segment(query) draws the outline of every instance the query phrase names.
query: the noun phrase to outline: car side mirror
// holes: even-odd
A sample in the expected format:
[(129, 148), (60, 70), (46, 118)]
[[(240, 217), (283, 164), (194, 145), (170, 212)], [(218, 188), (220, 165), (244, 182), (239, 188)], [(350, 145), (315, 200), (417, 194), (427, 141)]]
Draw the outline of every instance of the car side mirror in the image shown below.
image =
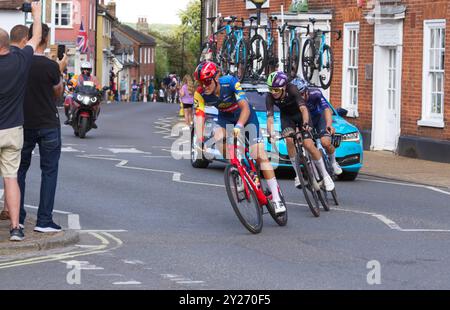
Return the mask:
[(337, 114), (342, 117), (346, 117), (348, 114), (348, 110), (347, 110), (343, 108), (338, 108), (337, 110)]

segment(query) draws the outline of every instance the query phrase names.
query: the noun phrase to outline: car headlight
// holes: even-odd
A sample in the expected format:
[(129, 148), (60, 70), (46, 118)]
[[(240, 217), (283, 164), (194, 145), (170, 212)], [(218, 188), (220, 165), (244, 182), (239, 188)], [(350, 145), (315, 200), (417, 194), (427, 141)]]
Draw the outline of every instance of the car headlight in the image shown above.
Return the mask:
[(82, 102), (83, 102), (84, 105), (89, 105), (90, 101), (90, 98), (88, 97), (84, 97)]
[(83, 98), (83, 96), (79, 95), (77, 95), (77, 100), (80, 102), (82, 102)]
[(96, 103), (98, 99), (96, 98), (98, 97), (92, 97), (91, 100), (92, 103)]
[(352, 132), (354, 133), (344, 134), (342, 137), (342, 142), (355, 142), (359, 143), (360, 141), (360, 133), (358, 132)]

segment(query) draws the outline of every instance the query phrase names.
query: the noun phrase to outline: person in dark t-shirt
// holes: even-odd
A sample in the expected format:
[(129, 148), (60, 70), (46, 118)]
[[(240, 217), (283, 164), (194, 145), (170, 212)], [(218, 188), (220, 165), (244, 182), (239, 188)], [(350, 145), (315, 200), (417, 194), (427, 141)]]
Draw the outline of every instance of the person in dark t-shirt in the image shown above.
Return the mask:
[[(25, 96), (24, 113), (24, 145), (22, 151), (22, 158), (18, 174), (19, 184), (21, 191), (21, 200), (20, 221), (22, 225), (25, 221), (26, 213), (24, 208), (25, 186), (26, 175), (31, 163), (32, 153), (36, 145), (39, 145), (40, 158), (42, 174), (41, 181), (40, 201), (36, 226), (34, 230), (41, 233), (48, 233), (61, 231), (61, 227), (53, 222), (52, 216), (57, 182), (59, 162), (61, 151), (61, 129), (58, 111), (56, 107), (57, 98), (61, 97), (64, 90), (62, 74), (67, 62), (66, 55), (59, 64), (43, 55), (49, 41), (49, 26), (42, 24), (42, 39), (33, 57)], [(29, 35), (32, 36), (32, 28)]]
[(21, 150), (23, 146), (23, 114), (24, 94), (27, 82), (27, 77), (30, 67), (33, 54), (41, 38), (41, 24), (42, 6), (41, 2), (31, 2), (32, 14), (36, 30), (24, 49), (15, 48), (11, 52), (8, 32), (0, 28), (0, 173), (3, 178), (5, 188), (5, 192), (4, 196), (8, 206), (11, 223), (10, 238), (11, 241), (22, 241), (24, 238), (23, 228), (19, 225), (20, 191), (17, 180), (17, 175), (21, 158)]

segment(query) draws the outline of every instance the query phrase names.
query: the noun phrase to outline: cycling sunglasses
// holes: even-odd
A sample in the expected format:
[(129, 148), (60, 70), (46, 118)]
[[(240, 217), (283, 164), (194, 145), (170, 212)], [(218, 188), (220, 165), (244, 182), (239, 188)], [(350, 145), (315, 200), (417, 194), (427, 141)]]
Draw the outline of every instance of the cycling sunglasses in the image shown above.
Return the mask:
[(214, 80), (214, 78), (209, 78), (211, 79), (206, 79), (201, 81), (200, 84), (201, 82), (202, 86), (207, 87), (211, 85)]
[(270, 87), (269, 89), (272, 94), (279, 94), (283, 92), (284, 88), (282, 87), (277, 87), (279, 88), (274, 87)]

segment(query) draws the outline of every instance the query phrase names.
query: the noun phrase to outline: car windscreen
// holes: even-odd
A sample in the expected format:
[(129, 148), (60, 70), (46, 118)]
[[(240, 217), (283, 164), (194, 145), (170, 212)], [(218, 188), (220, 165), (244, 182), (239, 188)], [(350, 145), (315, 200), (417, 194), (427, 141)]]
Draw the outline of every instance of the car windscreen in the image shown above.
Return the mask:
[[(248, 98), (250, 104), (258, 111), (267, 111), (266, 106), (266, 97), (267, 93), (265, 92), (259, 92), (255, 90), (245, 90), (247, 98)], [(279, 111), (277, 107), (275, 107), (275, 111)]]

